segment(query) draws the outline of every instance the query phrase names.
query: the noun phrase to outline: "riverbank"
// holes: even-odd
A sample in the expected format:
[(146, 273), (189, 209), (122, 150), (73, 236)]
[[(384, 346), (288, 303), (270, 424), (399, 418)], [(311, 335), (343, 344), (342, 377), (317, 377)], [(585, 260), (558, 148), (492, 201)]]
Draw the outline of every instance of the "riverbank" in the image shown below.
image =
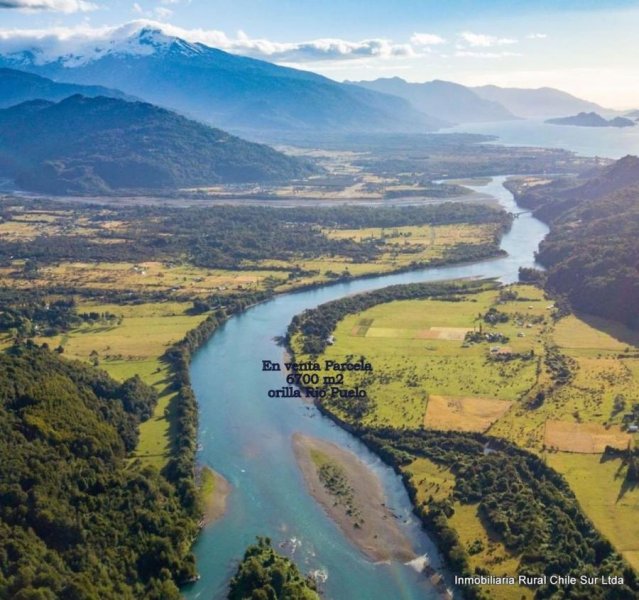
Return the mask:
[(208, 526), (222, 517), (226, 511), (228, 497), (232, 489), (230, 483), (218, 473), (209, 467), (205, 466), (200, 470), (199, 477), (199, 492), (202, 509), (202, 516), (199, 527), (203, 528)]
[(394, 559), (405, 562), (415, 559), (416, 555), (408, 539), (399, 528), (396, 516), (387, 508), (381, 483), (372, 471), (353, 454), (332, 443), (316, 438), (296, 433), (293, 437), (293, 448), (309, 492), (335, 522), (347, 538), (374, 562), (386, 562)]

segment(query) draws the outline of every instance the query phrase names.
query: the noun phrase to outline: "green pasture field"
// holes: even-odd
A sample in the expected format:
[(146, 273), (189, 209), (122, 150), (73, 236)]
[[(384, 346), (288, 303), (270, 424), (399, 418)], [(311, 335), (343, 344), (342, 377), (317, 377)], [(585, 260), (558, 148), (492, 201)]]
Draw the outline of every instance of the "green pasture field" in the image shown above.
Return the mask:
[(322, 358), (343, 361), (349, 356), (364, 356), (373, 366), (373, 374), (346, 374), (350, 386), (364, 384), (376, 407), (364, 420), (365, 424), (419, 427), (423, 425), (429, 394), (458, 397), (476, 397), (512, 400), (524, 394), (535, 384), (537, 364), (535, 360), (525, 361), (489, 362), (486, 355), (494, 344), (484, 343), (463, 347), (462, 339), (433, 339), (433, 327), (436, 335), (446, 334), (446, 327), (454, 331), (479, 329), (480, 322), (484, 331), (498, 331), (510, 337), (509, 347), (515, 352), (541, 351), (541, 324), (526, 330), (526, 337), (517, 338), (519, 329), (511, 322), (495, 327), (490, 326), (478, 319), (478, 315), (487, 311), (497, 301), (498, 291), (487, 291), (469, 295), (461, 302), (433, 300), (395, 302), (376, 306), (362, 313), (348, 316), (339, 323), (334, 334), (336, 343), (327, 348)]
[[(478, 245), (488, 243), (494, 238), (497, 226), (493, 224), (457, 224), (453, 225), (430, 226), (428, 225), (385, 228), (337, 229), (324, 230), (325, 235), (333, 239), (350, 239), (360, 242), (372, 239), (383, 242), (385, 250), (380, 257), (373, 261), (359, 263), (343, 257), (324, 257), (316, 259), (298, 261), (295, 266), (308, 271), (320, 271), (317, 275), (300, 277), (278, 285), (276, 289), (281, 292), (289, 291), (297, 287), (319, 282), (324, 283), (332, 279), (327, 273), (332, 272), (340, 275), (346, 270), (353, 276), (359, 276), (390, 272), (408, 267), (415, 262), (426, 264), (433, 260), (442, 258), (447, 250), (461, 244)], [(276, 267), (292, 268), (290, 263), (266, 260), (257, 262), (258, 267), (266, 269)], [(415, 251), (408, 253), (402, 251), (410, 247)]]
[(549, 465), (564, 475), (584, 511), (596, 526), (635, 569), (639, 570), (639, 487), (629, 488), (624, 483), (626, 469), (620, 459), (604, 460), (601, 455), (560, 452), (547, 454), (547, 461)]

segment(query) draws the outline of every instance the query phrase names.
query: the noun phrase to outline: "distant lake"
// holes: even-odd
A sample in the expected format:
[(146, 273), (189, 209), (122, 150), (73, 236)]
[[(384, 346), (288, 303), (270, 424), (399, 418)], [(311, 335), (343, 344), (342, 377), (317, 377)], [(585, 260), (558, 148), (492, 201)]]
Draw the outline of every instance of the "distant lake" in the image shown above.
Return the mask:
[(639, 155), (639, 122), (635, 127), (619, 128), (612, 127), (604, 128), (549, 125), (540, 120), (517, 120), (509, 121), (461, 125), (443, 130), (442, 133), (462, 132), (494, 135), (499, 138), (498, 143), (513, 146), (531, 146), (551, 148), (561, 148), (573, 151), (582, 156), (596, 156), (617, 159), (629, 154)]

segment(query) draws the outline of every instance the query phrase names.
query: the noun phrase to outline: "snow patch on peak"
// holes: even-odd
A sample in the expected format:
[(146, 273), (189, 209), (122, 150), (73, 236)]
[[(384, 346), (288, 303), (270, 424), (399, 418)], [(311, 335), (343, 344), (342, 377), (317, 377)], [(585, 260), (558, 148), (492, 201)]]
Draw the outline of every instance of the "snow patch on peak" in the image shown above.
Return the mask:
[(116, 27), (93, 28), (84, 30), (77, 29), (51, 34), (25, 31), (23, 36), (3, 36), (0, 30), (0, 53), (17, 65), (41, 65), (57, 62), (68, 68), (78, 67), (111, 55), (128, 56), (148, 56), (161, 53), (176, 52), (186, 55), (200, 54), (204, 48), (199, 44), (193, 44), (166, 32), (166, 25), (152, 21), (138, 20)]

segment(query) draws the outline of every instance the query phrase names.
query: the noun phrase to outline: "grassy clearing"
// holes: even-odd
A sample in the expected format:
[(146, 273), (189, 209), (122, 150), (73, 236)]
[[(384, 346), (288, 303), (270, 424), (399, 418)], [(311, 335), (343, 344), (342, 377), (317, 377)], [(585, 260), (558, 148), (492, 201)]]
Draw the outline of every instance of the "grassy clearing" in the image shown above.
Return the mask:
[(598, 354), (605, 351), (622, 352), (630, 346), (639, 346), (639, 335), (623, 326), (597, 317), (587, 317), (588, 321), (573, 315), (563, 318), (556, 328), (554, 335), (557, 344), (571, 354), (577, 356), (588, 355), (587, 350), (595, 350)]
[(607, 446), (623, 450), (627, 448), (632, 442), (633, 436), (622, 431), (617, 427), (608, 428), (596, 423), (576, 423), (548, 420), (546, 424), (545, 435), (545, 446), (549, 449), (588, 454), (602, 454)]
[(512, 403), (507, 401), (488, 398), (470, 397), (460, 398), (432, 395), (429, 398), (424, 422), (424, 426), (431, 429), (482, 432), (486, 431), (491, 425), (508, 411)]
[(66, 357), (97, 363), (115, 379), (122, 381), (137, 374), (147, 383), (154, 386), (159, 394), (159, 400), (152, 417), (140, 425), (140, 440), (134, 456), (161, 469), (167, 460), (172, 444), (172, 424), (174, 419), (168, 367), (160, 360), (166, 349), (180, 339), (204, 319), (205, 315), (192, 316), (185, 313), (191, 303), (166, 302), (135, 305), (103, 305), (87, 304), (79, 307), (80, 311), (110, 312), (122, 317), (121, 323), (106, 327), (102, 325), (85, 326), (53, 338), (40, 338), (40, 342), (46, 341), (51, 347), (62, 346)]
[(86, 218), (77, 218), (70, 210), (43, 210), (32, 209), (23, 212), (17, 211), (10, 220), (0, 220), (0, 238), (9, 241), (27, 241), (32, 240), (41, 235), (61, 235), (71, 228), (79, 235), (93, 236), (97, 237), (106, 231), (118, 231), (117, 222), (107, 220), (103, 221), (91, 221)]
[[(364, 356), (374, 366), (373, 374), (346, 374), (349, 386), (364, 385), (375, 404), (374, 410), (365, 417), (366, 424), (421, 427), (424, 423), (429, 395), (462, 398), (490, 398), (510, 402), (526, 393), (535, 384), (537, 364), (534, 360), (501, 362), (488, 360), (490, 343), (479, 343), (464, 347), (462, 333), (479, 328), (480, 322), (484, 331), (497, 331), (509, 336), (513, 352), (541, 352), (543, 347), (541, 339), (542, 323), (520, 328), (512, 321), (493, 327), (477, 319), (497, 301), (498, 291), (488, 291), (470, 295), (461, 302), (434, 300), (396, 302), (376, 306), (362, 313), (348, 316), (339, 323), (335, 331), (335, 344), (327, 348), (323, 358), (344, 361), (350, 356)], [(526, 314), (546, 314), (545, 308), (528, 309), (529, 303), (517, 302), (518, 308)], [(545, 305), (541, 297), (534, 301), (535, 305)], [(522, 330), (526, 332), (522, 338), (516, 336)], [(499, 412), (508, 407), (500, 403)], [(449, 418), (449, 410), (441, 418)]]
[(449, 470), (441, 466), (426, 458), (418, 458), (403, 469), (405, 471), (410, 474), (417, 490), (417, 504), (428, 501), (431, 497), (435, 500), (444, 500), (450, 496), (453, 490), (455, 483), (455, 477)]
[[(493, 240), (498, 226), (491, 224), (476, 225), (463, 224), (436, 226), (411, 226), (391, 228), (332, 229), (323, 231), (331, 239), (352, 239), (358, 242), (376, 240), (383, 243), (385, 251), (376, 261), (357, 263), (343, 257), (324, 257), (312, 260), (301, 260), (295, 265), (306, 271), (319, 271), (317, 275), (300, 277), (284, 283), (278, 287), (278, 291), (287, 291), (303, 285), (332, 280), (330, 273), (341, 275), (346, 272), (353, 276), (360, 276), (378, 273), (385, 273), (404, 268), (415, 262), (426, 263), (443, 257), (448, 249), (460, 244), (479, 245), (488, 243)], [(292, 265), (279, 261), (260, 261), (259, 266), (266, 269), (276, 267), (290, 268)]]
[(605, 461), (598, 455), (579, 454), (560, 452), (547, 454), (547, 461), (549, 465), (564, 475), (575, 494), (582, 508), (595, 525), (613, 544), (635, 568), (639, 570), (639, 521), (638, 517), (639, 501), (639, 488), (624, 489), (625, 468), (620, 459)]
[[(471, 568), (480, 567), (487, 570), (491, 575), (500, 576), (512, 576), (517, 577), (517, 570), (520, 562), (518, 557), (509, 552), (499, 540), (482, 521), (475, 505), (462, 505), (457, 502), (454, 506), (455, 512), (449, 521), (451, 525), (457, 532), (463, 545), (469, 554), (469, 560)], [(534, 595), (531, 590), (522, 586), (481, 586), (496, 600), (509, 600), (532, 599)]]

